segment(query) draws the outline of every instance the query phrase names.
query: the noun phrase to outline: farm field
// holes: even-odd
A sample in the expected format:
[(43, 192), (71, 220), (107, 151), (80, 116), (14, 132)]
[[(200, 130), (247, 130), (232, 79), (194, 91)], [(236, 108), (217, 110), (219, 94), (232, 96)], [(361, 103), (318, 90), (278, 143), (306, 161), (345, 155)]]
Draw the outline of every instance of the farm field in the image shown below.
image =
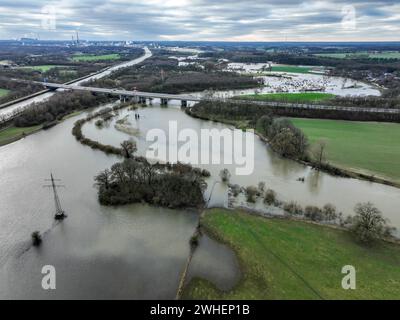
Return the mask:
[(331, 163), (343, 167), (383, 177), (393, 181), (400, 181), (400, 125), (393, 123), (382, 123), (360, 122), (333, 120), (307, 119), (292, 118), (292, 121), (297, 127), (301, 128), (308, 137), (312, 143), (322, 139), (326, 141), (327, 145), (327, 160)]
[(307, 103), (305, 102), (320, 102), (325, 101), (331, 99), (335, 97), (335, 95), (326, 93), (306, 92), (302, 93), (280, 93), (264, 94), (260, 94), (242, 95), (235, 98), (248, 100), (267, 101), (291, 102)]
[[(194, 278), (185, 289), (184, 298), (189, 299), (397, 299), (400, 295), (400, 246), (381, 242), (373, 247), (364, 247), (356, 243), (351, 234), (345, 231), (294, 220), (271, 218), (267, 219), (236, 210), (232, 211), (224, 209), (210, 209), (202, 219), (202, 224), (207, 232), (234, 249), (240, 262), (243, 277), (231, 291), (222, 292), (206, 280)], [(357, 290), (344, 290), (341, 286), (341, 281), (344, 275), (341, 273), (342, 267), (351, 264), (357, 269)]]
[(369, 52), (347, 53), (333, 53), (315, 54), (316, 56), (323, 57), (342, 59), (351, 59), (363, 57), (367, 57), (371, 59), (400, 59), (400, 52), (394, 51), (388, 51), (386, 52)]
[(271, 72), (279, 72), (298, 73), (307, 73), (311, 72), (313, 68), (311, 67), (294, 66), (290, 65), (275, 65), (277, 66), (272, 66)]
[(112, 60), (116, 60), (120, 59), (120, 55), (119, 54), (115, 54), (97, 55), (92, 55), (78, 54), (73, 56), (72, 60), (78, 62), (84, 62), (97, 61)]
[(0, 97), (2, 97), (8, 94), (9, 92), (9, 90), (0, 88)]
[(46, 72), (54, 68), (57, 68), (64, 67), (66, 66), (58, 65), (39, 65), (37, 66), (27, 66), (21, 67), (21, 69), (25, 69), (37, 71), (44, 72)]

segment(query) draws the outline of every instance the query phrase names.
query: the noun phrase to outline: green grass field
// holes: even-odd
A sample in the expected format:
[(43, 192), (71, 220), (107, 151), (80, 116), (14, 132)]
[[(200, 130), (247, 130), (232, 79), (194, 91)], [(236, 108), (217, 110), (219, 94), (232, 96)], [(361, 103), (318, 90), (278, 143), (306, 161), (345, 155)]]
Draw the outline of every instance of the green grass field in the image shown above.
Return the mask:
[(333, 53), (319, 54), (315, 54), (315, 56), (332, 58), (341, 59), (348, 59), (363, 58), (378, 59), (400, 59), (400, 52), (396, 51), (388, 51), (386, 52), (369, 52), (347, 53)]
[(335, 95), (326, 93), (319, 93), (313, 92), (307, 93), (286, 93), (264, 94), (256, 94), (237, 96), (236, 98), (248, 100), (267, 101), (293, 102), (305, 103), (308, 102), (320, 102), (325, 101), (331, 99), (335, 97)]
[(97, 55), (88, 55), (78, 54), (73, 56), (72, 60), (78, 62), (88, 62), (95, 61), (114, 60), (118, 60), (120, 59), (120, 55), (119, 54), (115, 54)]
[(21, 69), (36, 70), (34, 71), (46, 72), (54, 68), (57, 68), (64, 67), (66, 66), (58, 65), (40, 65), (36, 66), (29, 66), (21, 67)]
[(11, 127), (0, 131), (0, 146), (11, 142), (21, 137), (24, 132), (26, 135), (38, 130), (43, 126), (39, 125), (38, 126), (26, 127), (25, 128)]
[[(190, 299), (400, 299), (400, 246), (381, 242), (370, 248), (357, 244), (348, 232), (297, 221), (281, 219), (268, 219), (237, 211), (229, 211), (225, 209), (210, 209), (201, 221), (208, 232), (233, 248), (237, 254), (242, 269), (243, 277), (231, 291), (221, 292), (209, 282), (198, 278), (191, 281), (185, 290), (183, 298)], [(356, 269), (356, 290), (342, 290), (341, 281), (344, 276), (341, 271), (344, 265), (353, 265)]]
[(310, 67), (295, 66), (289, 65), (279, 65), (275, 66), (272, 66), (272, 72), (281, 72), (298, 73), (308, 73), (313, 69)]
[(293, 118), (292, 120), (295, 125), (303, 130), (312, 143), (320, 139), (324, 139), (327, 143), (327, 158), (329, 162), (339, 166), (381, 176), (393, 181), (400, 181), (400, 124), (388, 123), (381, 123), (359, 122), (332, 120), (308, 119), (301, 119)]
[(0, 88), (0, 97), (6, 96), (9, 92), (9, 90)]

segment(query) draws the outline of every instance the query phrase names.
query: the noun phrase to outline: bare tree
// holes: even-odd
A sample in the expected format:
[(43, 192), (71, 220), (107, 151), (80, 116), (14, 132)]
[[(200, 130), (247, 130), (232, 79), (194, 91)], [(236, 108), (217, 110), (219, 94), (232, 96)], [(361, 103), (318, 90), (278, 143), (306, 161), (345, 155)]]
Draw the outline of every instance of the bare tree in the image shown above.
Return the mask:
[(361, 203), (357, 204), (354, 210), (356, 214), (352, 219), (351, 230), (361, 242), (368, 244), (382, 237), (385, 233), (387, 228), (387, 221), (382, 215), (379, 209), (377, 209), (372, 203), (368, 202), (366, 203)]
[(136, 142), (132, 139), (124, 141), (121, 143), (122, 153), (123, 151), (123, 156), (128, 159), (131, 158), (132, 158), (133, 155), (137, 150)]
[(313, 146), (311, 151), (312, 153), (313, 158), (317, 161), (318, 167), (321, 167), (322, 165), (326, 160), (326, 148), (327, 144), (326, 140), (320, 139), (322, 140), (318, 140)]
[(99, 175), (95, 176), (95, 185), (99, 187), (103, 187), (106, 189), (108, 189), (111, 181), (111, 171), (108, 169), (107, 169), (97, 174)]

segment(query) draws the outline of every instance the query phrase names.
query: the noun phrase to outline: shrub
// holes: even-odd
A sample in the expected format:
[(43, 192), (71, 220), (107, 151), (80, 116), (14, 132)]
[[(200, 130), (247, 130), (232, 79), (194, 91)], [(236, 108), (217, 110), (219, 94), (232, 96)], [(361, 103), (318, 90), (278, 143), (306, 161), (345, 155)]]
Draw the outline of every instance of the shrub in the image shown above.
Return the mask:
[(227, 183), (228, 183), (231, 177), (231, 175), (228, 169), (223, 169), (222, 171), (221, 169), (220, 175), (219, 173), (222, 182)]
[(257, 187), (253, 186), (248, 186), (246, 189), (246, 193), (247, 201), (251, 203), (254, 203), (256, 200), (257, 195), (259, 195), (259, 192)]
[(336, 207), (334, 205), (327, 203), (329, 204), (325, 204), (322, 210), (323, 215), (324, 219), (324, 220), (329, 221), (333, 221), (337, 219), (338, 215), (336, 211)]
[(303, 214), (303, 210), (301, 206), (296, 202), (295, 201), (291, 201), (291, 202), (285, 204), (283, 209), (288, 213), (292, 215), (301, 215)]
[(191, 237), (189, 242), (192, 249), (192, 250), (196, 248), (199, 244), (199, 236), (200, 235), (196, 234)]
[(267, 189), (269, 190), (266, 190), (264, 198), (264, 202), (269, 205), (275, 204), (276, 200), (276, 192), (273, 190), (271, 189)]
[(32, 245), (35, 246), (40, 246), (41, 242), (42, 244), (42, 239), (39, 231), (34, 231), (31, 235), (32, 241)]
[(315, 206), (306, 206), (304, 216), (305, 214), (305, 217), (313, 221), (322, 221), (323, 219), (323, 214), (321, 209)]
[(240, 194), (241, 190), (241, 187), (237, 184), (233, 185), (232, 184), (231, 188), (233, 196), (236, 197)]

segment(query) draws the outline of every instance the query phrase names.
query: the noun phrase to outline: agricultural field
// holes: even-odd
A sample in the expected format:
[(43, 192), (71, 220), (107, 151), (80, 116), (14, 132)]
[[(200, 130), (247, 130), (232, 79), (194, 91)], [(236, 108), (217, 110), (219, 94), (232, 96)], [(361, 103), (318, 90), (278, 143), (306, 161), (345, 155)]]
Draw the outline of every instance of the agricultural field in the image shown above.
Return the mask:
[(296, 66), (286, 65), (275, 65), (274, 67), (273, 65), (271, 71), (274, 72), (279, 72), (298, 73), (309, 73), (314, 69), (311, 67)]
[(0, 88), (0, 97), (6, 96), (9, 92), (9, 90)]
[(66, 66), (58, 65), (40, 65), (36, 66), (29, 66), (19, 67), (22, 69), (26, 69), (30, 70), (39, 71), (43, 73), (48, 71), (54, 68), (57, 68), (64, 67)]
[(103, 61), (118, 60), (120, 59), (120, 55), (118, 54), (110, 54), (100, 55), (82, 54), (77, 54), (72, 57), (72, 60), (76, 62), (86, 62)]
[(303, 93), (283, 93), (261, 94), (255, 94), (238, 96), (235, 98), (247, 100), (266, 101), (292, 102), (296, 103), (296, 102), (300, 103), (315, 102), (321, 102), (329, 100), (335, 97), (335, 95), (326, 93), (307, 92)]
[[(242, 272), (242, 279), (231, 291), (222, 292), (209, 282), (198, 278), (191, 280), (184, 293), (184, 298), (189, 299), (397, 299), (400, 295), (400, 246), (383, 242), (371, 247), (365, 247), (357, 243), (349, 232), (304, 222), (286, 219), (260, 217), (236, 210), (218, 209), (210, 209), (201, 220), (206, 232), (230, 246), (237, 254)], [(357, 290), (344, 290), (341, 285), (343, 274), (341, 273), (342, 267), (351, 264), (357, 269)]]
[(380, 59), (400, 59), (400, 52), (396, 51), (388, 51), (386, 52), (368, 52), (346, 53), (333, 53), (315, 54), (316, 56), (340, 59), (352, 59), (359, 58)]
[(292, 118), (292, 122), (306, 134), (312, 143), (322, 139), (327, 143), (327, 160), (331, 163), (338, 166), (366, 173), (377, 175), (393, 181), (400, 181), (400, 124), (390, 123), (379, 123), (313, 119), (304, 119)]

